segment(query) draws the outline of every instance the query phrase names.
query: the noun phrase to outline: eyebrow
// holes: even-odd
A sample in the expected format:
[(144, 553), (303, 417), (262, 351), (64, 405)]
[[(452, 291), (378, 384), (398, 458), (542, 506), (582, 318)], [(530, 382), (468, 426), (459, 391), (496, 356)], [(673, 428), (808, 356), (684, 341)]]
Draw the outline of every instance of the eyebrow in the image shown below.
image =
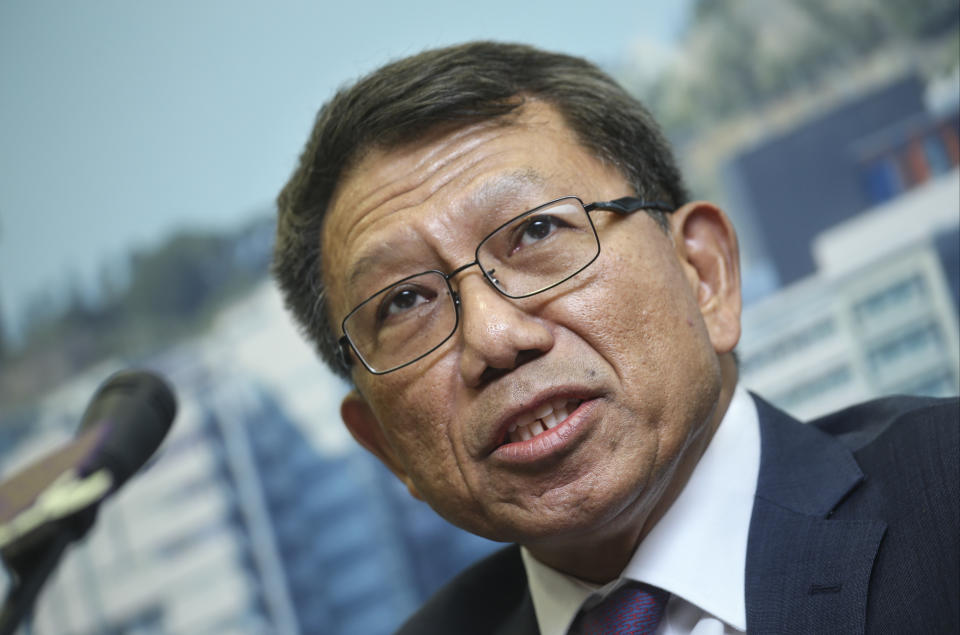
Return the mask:
[[(541, 190), (546, 181), (544, 176), (532, 168), (523, 168), (506, 173), (494, 181), (489, 181), (481, 185), (469, 198), (466, 207), (470, 209), (480, 209), (494, 205), (508, 198), (515, 198)], [(395, 241), (388, 241), (378, 245), (373, 251), (358, 258), (351, 266), (347, 278), (348, 284), (352, 285), (371, 268), (381, 263), (384, 254), (397, 252), (398, 248)]]
[(370, 268), (381, 263), (385, 253), (392, 253), (397, 251), (395, 244), (388, 241), (380, 244), (370, 253), (361, 257), (355, 261), (351, 267), (348, 277), (348, 282), (352, 285), (356, 283), (357, 279), (366, 274)]

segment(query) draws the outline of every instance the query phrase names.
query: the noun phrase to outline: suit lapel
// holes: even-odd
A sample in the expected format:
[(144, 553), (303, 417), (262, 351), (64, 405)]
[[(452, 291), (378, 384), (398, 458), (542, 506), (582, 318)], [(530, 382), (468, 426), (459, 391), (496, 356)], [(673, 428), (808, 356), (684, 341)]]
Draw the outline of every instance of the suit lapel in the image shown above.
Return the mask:
[(506, 616), (501, 626), (495, 631), (495, 635), (539, 635), (539, 628), (529, 589), (528, 588), (521, 602), (513, 612)]
[(864, 631), (867, 591), (874, 560), (886, 527), (884, 522), (870, 520), (844, 521), (830, 519), (831, 511), (859, 485), (863, 476), (850, 451), (835, 439), (815, 427), (802, 424), (756, 397), (761, 430), (761, 463), (756, 496), (749, 532), (746, 578), (747, 632), (831, 632), (859, 633)]

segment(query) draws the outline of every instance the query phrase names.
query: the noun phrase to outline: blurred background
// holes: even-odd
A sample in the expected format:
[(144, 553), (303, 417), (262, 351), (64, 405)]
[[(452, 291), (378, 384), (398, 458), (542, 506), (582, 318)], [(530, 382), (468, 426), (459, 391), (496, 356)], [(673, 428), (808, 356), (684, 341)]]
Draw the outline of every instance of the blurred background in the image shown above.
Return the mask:
[(646, 101), (675, 145), (695, 196), (721, 202), (740, 231), (746, 305), (740, 353), (744, 383), (797, 416), (809, 417), (884, 393), (953, 395), (960, 389), (960, 345), (957, 315), (960, 272), (960, 6), (953, 0), (709, 0), (573, 2), (397, 3), (114, 1), (69, 2), (9, 0), (0, 4), (0, 475), (4, 476), (70, 438), (95, 387), (116, 369), (134, 366), (160, 370), (175, 384), (181, 406), (176, 425), (157, 460), (102, 509), (97, 526), (83, 545), (70, 551), (41, 597), (32, 632), (40, 634), (161, 633), (389, 633), (449, 576), (498, 545), (464, 534), (439, 519), (346, 437), (337, 410), (346, 387), (319, 364), (286, 315), (267, 275), (274, 228), (274, 198), (294, 166), (317, 109), (337, 87), (395, 57), (472, 38), (521, 41), (590, 58)]

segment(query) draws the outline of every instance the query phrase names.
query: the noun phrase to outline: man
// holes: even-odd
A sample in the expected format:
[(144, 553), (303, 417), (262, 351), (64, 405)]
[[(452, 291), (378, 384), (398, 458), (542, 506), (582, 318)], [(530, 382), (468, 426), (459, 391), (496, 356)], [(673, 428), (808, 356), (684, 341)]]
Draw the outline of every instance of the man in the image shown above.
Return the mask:
[(288, 304), (328, 364), (356, 387), (342, 402), (341, 416), (355, 438), (384, 462), (411, 491), (452, 523), (493, 540), (515, 543), (460, 575), (405, 625), (408, 633), (611, 633), (609, 622), (635, 622), (636, 632), (930, 632), (957, 627), (957, 404), (905, 398), (873, 403), (804, 427), (738, 387), (734, 349), (740, 334), (739, 263), (735, 232), (723, 211), (706, 202), (689, 202), (670, 151), (645, 109), (606, 76), (582, 60), (515, 45), (476, 43), (424, 53), (384, 67), (336, 95), (321, 111), (298, 168), (281, 195), (274, 269)]

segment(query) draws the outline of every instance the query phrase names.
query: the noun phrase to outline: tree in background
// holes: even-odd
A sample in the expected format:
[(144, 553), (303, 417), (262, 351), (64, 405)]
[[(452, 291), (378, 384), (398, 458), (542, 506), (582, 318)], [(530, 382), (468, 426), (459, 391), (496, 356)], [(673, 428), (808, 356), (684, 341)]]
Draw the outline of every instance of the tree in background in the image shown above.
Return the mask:
[(675, 146), (691, 190), (699, 197), (725, 202), (721, 167), (733, 156), (756, 141), (835, 105), (840, 101), (912, 72), (931, 79), (954, 73), (960, 59), (960, 4), (953, 0), (695, 0), (689, 22), (674, 51), (649, 51), (662, 61), (650, 72), (645, 48), (614, 74), (647, 104)]
[(885, 52), (921, 66), (935, 66), (920, 69), (928, 73), (943, 72), (943, 65), (956, 65), (956, 56), (947, 55), (932, 59), (917, 54), (929, 41), (952, 37), (954, 53), (960, 27), (960, 5), (954, 0), (724, 0), (697, 0), (693, 6), (691, 21), (680, 43), (678, 56), (663, 71), (644, 86), (632, 86), (646, 99), (669, 132), (682, 137), (704, 127), (769, 103), (791, 93), (814, 90), (823, 83), (860, 64), (868, 57)]
[(241, 228), (230, 232), (182, 231), (155, 248), (136, 251), (130, 257), (126, 285), (119, 286), (114, 276), (104, 274), (95, 293), (84, 292), (78, 280), (71, 281), (65, 293), (56, 294), (47, 289), (40, 291), (28, 305), (25, 344), (17, 350), (7, 350), (5, 362), (0, 369), (0, 401), (6, 404), (25, 403), (71, 374), (109, 357), (133, 359), (161, 350), (178, 339), (203, 330), (218, 309), (266, 277), (272, 246), (274, 224), (272, 216), (265, 216)]

